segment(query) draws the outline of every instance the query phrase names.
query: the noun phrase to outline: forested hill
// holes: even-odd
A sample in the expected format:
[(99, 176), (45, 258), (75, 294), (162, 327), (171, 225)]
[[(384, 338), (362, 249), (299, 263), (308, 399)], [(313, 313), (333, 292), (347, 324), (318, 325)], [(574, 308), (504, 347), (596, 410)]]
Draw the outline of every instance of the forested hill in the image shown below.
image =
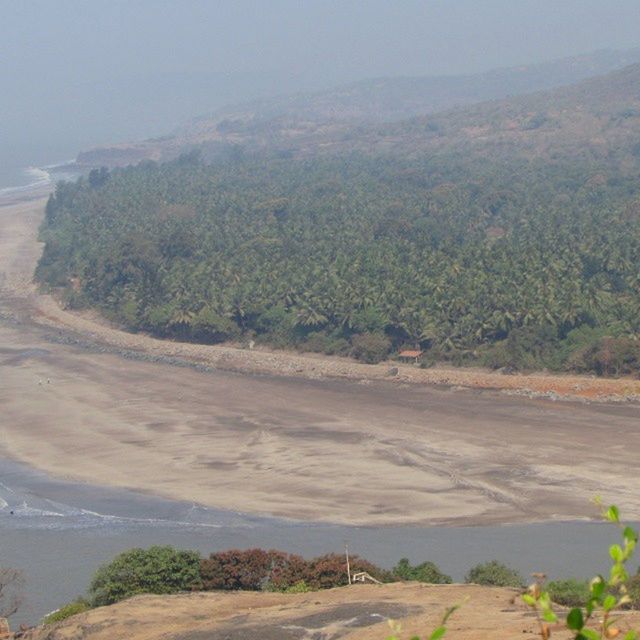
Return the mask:
[(79, 155), (79, 161), (86, 166), (105, 164), (115, 166), (146, 159), (167, 160), (201, 145), (212, 154), (228, 145), (257, 145), (281, 137), (285, 145), (289, 139), (340, 131), (358, 124), (391, 122), (434, 113), (456, 107), (563, 86), (640, 62), (640, 48), (621, 51), (602, 51), (540, 64), (501, 69), (466, 76), (379, 78), (357, 82), (321, 92), (286, 95), (244, 104), (231, 105), (206, 116), (195, 119), (170, 135), (158, 139), (97, 149)]
[(544, 367), (611, 374), (640, 372), (640, 65), (567, 88), (385, 125), (360, 126), (340, 132), (325, 130), (308, 137), (273, 138), (217, 157), (207, 165), (193, 154), (165, 164), (144, 163), (136, 167), (94, 172), (85, 180), (60, 186), (48, 205), (42, 235), (47, 244), (37, 272), (41, 282), (64, 289), (69, 305), (94, 305), (132, 329), (180, 339), (210, 342), (253, 339), (276, 346), (346, 354), (372, 362), (404, 347), (422, 347), (426, 364), (436, 359), (524, 368)]

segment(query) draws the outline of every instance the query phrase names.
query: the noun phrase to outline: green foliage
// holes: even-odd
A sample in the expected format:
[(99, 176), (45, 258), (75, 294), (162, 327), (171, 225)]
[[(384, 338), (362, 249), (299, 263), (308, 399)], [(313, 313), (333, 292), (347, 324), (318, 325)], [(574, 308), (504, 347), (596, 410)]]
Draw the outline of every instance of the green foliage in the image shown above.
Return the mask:
[[(41, 236), (46, 245), (36, 275), (47, 287), (67, 289), (69, 304), (96, 306), (129, 328), (175, 339), (208, 342), (250, 338), (275, 346), (351, 355), (365, 362), (377, 362), (402, 345), (419, 345), (429, 362), (437, 358), (459, 364), (484, 363), (494, 367), (565, 369), (609, 375), (637, 374), (640, 369), (640, 262), (639, 187), (633, 173), (640, 171), (640, 157), (618, 153), (590, 158), (567, 150), (548, 163), (519, 156), (476, 157), (451, 147), (436, 154), (418, 152), (411, 157), (382, 155), (294, 159), (273, 156), (228, 160), (207, 166), (193, 158), (159, 165), (148, 163), (59, 185), (48, 203)], [(550, 126), (535, 115), (546, 111), (533, 108), (521, 123), (540, 132)]]
[(412, 580), (434, 584), (452, 584), (452, 578), (441, 572), (439, 568), (432, 562), (426, 561), (417, 565), (412, 566), (407, 558), (402, 558), (392, 570), (394, 575), (404, 580)]
[(523, 587), (524, 581), (518, 572), (495, 560), (488, 562), (479, 564), (472, 568), (467, 574), (465, 578), (465, 583), (470, 583), (489, 586), (516, 587)]
[(584, 606), (590, 595), (589, 585), (587, 581), (578, 580), (572, 578), (568, 579), (551, 581), (546, 586), (552, 601), (557, 604), (570, 607)]
[(177, 550), (169, 546), (153, 546), (147, 549), (135, 548), (120, 554), (112, 561), (98, 569), (90, 585), (90, 601), (93, 606), (99, 606), (111, 604), (140, 593), (168, 594), (191, 590), (200, 580), (200, 558), (198, 552)]
[(390, 340), (384, 335), (372, 333), (356, 334), (352, 339), (352, 347), (351, 354), (358, 360), (366, 363), (373, 364), (378, 363), (386, 359), (389, 353), (391, 346)]
[(90, 609), (91, 605), (87, 599), (79, 597), (46, 616), (43, 620), (43, 624), (50, 624), (64, 620), (74, 615), (81, 613)]
[[(621, 525), (618, 507), (613, 505), (602, 511), (604, 519), (619, 526), (622, 536), (622, 544), (614, 544), (609, 547), (609, 553), (612, 563), (608, 579), (599, 574), (589, 582), (585, 602), (573, 607), (566, 616), (566, 627), (573, 632), (574, 640), (600, 640), (621, 637), (625, 640), (638, 640), (639, 634), (631, 629), (623, 637), (621, 630), (616, 623), (615, 611), (633, 604), (633, 585), (627, 570), (627, 565), (633, 556), (638, 540), (638, 532), (628, 526)], [(549, 625), (558, 621), (558, 617), (553, 608), (552, 599), (550, 590), (544, 589), (543, 576), (528, 588), (528, 592), (522, 596), (525, 603), (535, 611), (538, 620), (540, 635), (543, 640), (549, 640), (551, 633)]]
[(298, 593), (303, 593), (310, 592), (312, 589), (308, 586), (304, 580), (300, 580), (294, 584), (285, 588), (282, 592), (291, 594)]

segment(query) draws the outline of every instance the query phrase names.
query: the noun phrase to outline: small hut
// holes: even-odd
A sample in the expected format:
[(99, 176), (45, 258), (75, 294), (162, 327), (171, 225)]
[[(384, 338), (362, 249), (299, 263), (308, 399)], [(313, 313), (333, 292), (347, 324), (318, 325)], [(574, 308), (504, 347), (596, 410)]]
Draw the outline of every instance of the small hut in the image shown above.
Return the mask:
[(399, 352), (399, 358), (402, 362), (418, 364), (421, 357), (423, 353), (421, 350), (403, 350)]

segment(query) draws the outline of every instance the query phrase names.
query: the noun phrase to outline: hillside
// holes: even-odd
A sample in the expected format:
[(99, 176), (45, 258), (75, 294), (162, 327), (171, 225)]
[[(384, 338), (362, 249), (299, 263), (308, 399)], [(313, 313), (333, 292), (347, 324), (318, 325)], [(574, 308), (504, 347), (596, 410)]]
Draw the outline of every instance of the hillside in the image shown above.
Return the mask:
[(325, 133), (367, 123), (397, 121), (471, 104), (560, 87), (615, 70), (640, 61), (640, 48), (623, 51), (604, 51), (538, 64), (495, 70), (479, 74), (462, 76), (379, 78), (353, 83), (322, 92), (286, 95), (244, 104), (235, 104), (194, 120), (171, 134), (158, 139), (91, 150), (79, 154), (78, 163), (82, 166), (118, 166), (148, 158), (156, 160), (175, 158), (179, 153), (204, 143), (215, 146), (243, 142), (263, 142), (262, 138), (266, 133), (285, 138), (314, 131)]
[(184, 340), (207, 342), (256, 340), (273, 346), (353, 356), (372, 363), (406, 347), (427, 351), (425, 366), (439, 360), (510, 368), (545, 368), (612, 375), (640, 372), (640, 280), (635, 266), (640, 259), (640, 64), (565, 88), (469, 107), (395, 123), (356, 126), (321, 124), (307, 129), (237, 128), (235, 149), (211, 143), (200, 147), (209, 165), (190, 155), (169, 163), (92, 173), (88, 180), (60, 187), (48, 205), (43, 237), (47, 244), (37, 274), (43, 283), (64, 289), (70, 306), (96, 306), (127, 328)]
[[(170, 596), (139, 596), (110, 607), (101, 607), (54, 625), (35, 630), (26, 636), (29, 640), (108, 640), (116, 638), (135, 640), (301, 640), (306, 638), (374, 640), (383, 640), (391, 634), (386, 620), (392, 618), (402, 623), (403, 637), (422, 636), (437, 627), (445, 608), (469, 599), (450, 621), (450, 637), (456, 640), (492, 640), (499, 638), (535, 637), (536, 619), (518, 600), (517, 590), (473, 585), (426, 585), (415, 583), (396, 584), (359, 586), (299, 594), (251, 593), (204, 593)], [(638, 624), (640, 618), (635, 614), (623, 614), (622, 626)], [(568, 632), (554, 631), (554, 638), (570, 638)]]

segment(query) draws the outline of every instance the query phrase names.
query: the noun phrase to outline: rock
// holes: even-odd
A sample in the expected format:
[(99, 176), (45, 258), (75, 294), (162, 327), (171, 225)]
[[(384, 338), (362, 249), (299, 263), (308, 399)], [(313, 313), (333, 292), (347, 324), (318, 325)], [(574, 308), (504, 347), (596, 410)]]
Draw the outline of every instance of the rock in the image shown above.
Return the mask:
[(0, 617), (0, 639), (4, 640), (12, 637), (8, 620), (5, 618)]
[(394, 377), (398, 375), (399, 371), (398, 367), (390, 367), (392, 368), (388, 369), (387, 374), (389, 377)]
[(518, 372), (517, 371), (514, 367), (510, 366), (506, 366), (499, 369), (498, 370), (499, 373), (503, 375), (514, 375)]

